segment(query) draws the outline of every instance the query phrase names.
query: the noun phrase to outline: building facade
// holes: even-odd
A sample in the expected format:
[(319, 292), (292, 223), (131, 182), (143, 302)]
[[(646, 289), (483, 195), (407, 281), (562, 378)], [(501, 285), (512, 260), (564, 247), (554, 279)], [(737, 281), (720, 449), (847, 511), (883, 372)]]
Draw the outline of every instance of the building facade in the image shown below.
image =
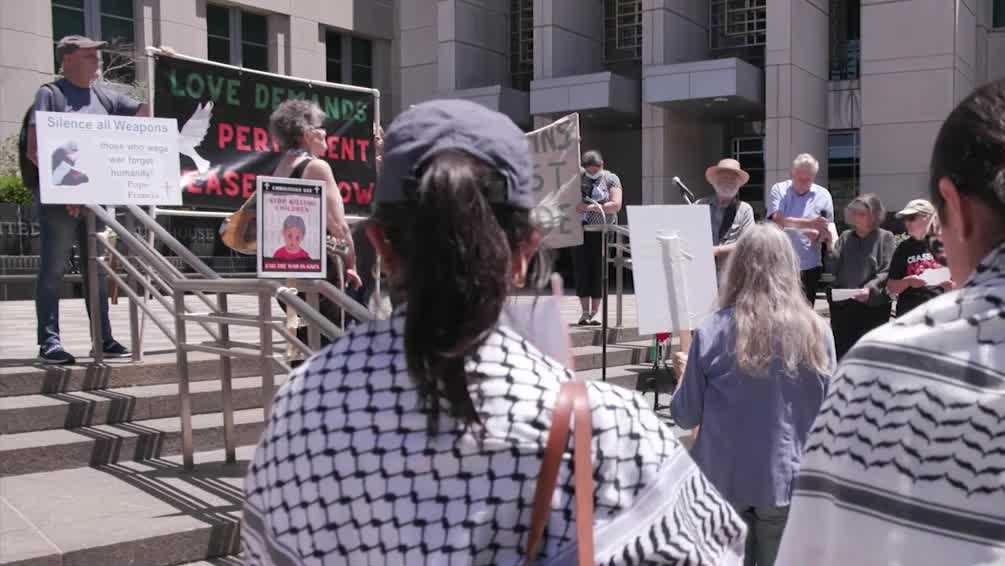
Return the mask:
[(383, 122), (412, 104), (437, 97), (462, 97), (497, 109), (528, 130), (569, 112), (580, 112), (584, 148), (598, 148), (623, 181), (627, 203), (674, 203), (681, 198), (669, 180), (678, 175), (697, 193), (709, 193), (703, 169), (724, 156), (736, 157), (753, 176), (741, 197), (760, 207), (765, 187), (787, 177), (790, 160), (801, 151), (814, 154), (821, 162), (820, 182), (831, 188), (839, 204), (862, 192), (876, 192), (891, 209), (926, 192), (928, 158), (938, 127), (953, 106), (978, 84), (1005, 76), (1005, 0), (54, 0), (48, 1), (0, 0), (0, 135), (14, 133), (35, 89), (55, 73), (53, 43), (64, 34), (81, 33), (114, 41), (120, 58), (105, 61), (124, 80), (146, 81), (143, 45), (169, 45), (186, 54), (306, 78), (370, 86), (380, 89)]

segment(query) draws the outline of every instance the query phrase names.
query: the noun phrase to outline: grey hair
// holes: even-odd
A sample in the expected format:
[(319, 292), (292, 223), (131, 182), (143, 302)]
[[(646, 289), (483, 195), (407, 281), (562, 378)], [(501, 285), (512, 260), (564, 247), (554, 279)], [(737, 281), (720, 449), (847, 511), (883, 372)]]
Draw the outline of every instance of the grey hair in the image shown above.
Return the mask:
[(823, 319), (803, 300), (798, 261), (788, 236), (772, 223), (753, 225), (739, 240), (727, 263), (723, 286), (720, 295), (720, 307), (734, 307), (736, 326), (735, 354), (737, 366), (743, 371), (756, 375), (764, 375), (775, 360), (780, 360), (783, 371), (788, 375), (795, 375), (800, 368), (811, 368), (821, 374), (830, 375), (831, 368)]
[(274, 110), (270, 117), (269, 128), (271, 133), (279, 144), (280, 148), (284, 150), (299, 147), (303, 134), (309, 130), (320, 126), (324, 121), (326, 115), (317, 104), (309, 100), (291, 99), (283, 102)]
[(819, 170), (819, 162), (811, 154), (803, 153), (796, 156), (792, 164), (793, 171), (804, 168), (810, 168), (815, 175)]
[(880, 226), (886, 218), (886, 213), (885, 208), (878, 196), (873, 193), (868, 193), (859, 196), (852, 200), (845, 208), (845, 221), (850, 224), (849, 213), (856, 210), (868, 212), (871, 215), (874, 227)]

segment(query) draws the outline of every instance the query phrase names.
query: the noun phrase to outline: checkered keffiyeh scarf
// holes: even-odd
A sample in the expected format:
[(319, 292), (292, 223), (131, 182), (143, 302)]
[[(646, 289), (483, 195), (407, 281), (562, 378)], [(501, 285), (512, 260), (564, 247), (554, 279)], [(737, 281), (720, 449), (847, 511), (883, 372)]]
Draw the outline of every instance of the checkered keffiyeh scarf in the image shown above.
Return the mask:
[(842, 360), (827, 398), (809, 436), (778, 564), (857, 565), (915, 564), (1005, 564), (1005, 247), (1004, 243), (989, 254), (962, 288), (937, 297), (865, 336)]
[[(497, 327), (466, 363), (470, 393), (481, 422), (467, 427), (442, 415), (437, 435), (429, 432), (426, 412), (407, 370), (403, 349), (404, 316), (398, 313), (391, 320), (356, 325), (349, 334), (299, 368), (277, 395), (270, 420), (247, 472), (243, 528), (244, 557), (248, 565), (333, 565), (394, 564), (505, 565), (522, 563), (534, 491), (550, 425), (551, 411), (561, 383), (572, 375), (509, 328)], [(668, 428), (648, 408), (638, 393), (605, 384), (591, 383), (596, 522), (617, 527), (596, 543), (598, 564), (724, 564), (742, 555), (744, 524), (698, 470)], [(539, 563), (575, 542), (571, 447), (562, 467)]]

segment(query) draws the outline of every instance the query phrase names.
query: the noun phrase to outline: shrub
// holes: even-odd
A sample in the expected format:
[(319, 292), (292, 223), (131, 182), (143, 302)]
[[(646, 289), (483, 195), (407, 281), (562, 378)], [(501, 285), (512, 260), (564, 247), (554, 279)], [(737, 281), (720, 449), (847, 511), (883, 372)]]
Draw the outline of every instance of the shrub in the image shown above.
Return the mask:
[(31, 191), (25, 187), (20, 176), (14, 175), (4, 175), (0, 177), (0, 203), (8, 203), (24, 205), (31, 203), (33, 199)]

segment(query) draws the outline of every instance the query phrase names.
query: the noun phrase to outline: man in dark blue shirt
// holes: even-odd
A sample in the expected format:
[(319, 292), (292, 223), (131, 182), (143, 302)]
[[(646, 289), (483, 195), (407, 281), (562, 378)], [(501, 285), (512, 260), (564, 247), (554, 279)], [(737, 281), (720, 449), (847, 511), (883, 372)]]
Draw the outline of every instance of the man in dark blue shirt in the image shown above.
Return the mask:
[[(58, 111), (93, 114), (108, 114), (128, 116), (149, 116), (149, 106), (109, 89), (100, 89), (93, 84), (97, 77), (100, 66), (100, 48), (107, 43), (80, 36), (67, 36), (58, 41), (57, 50), (61, 63), (63, 77), (51, 85), (45, 85), (37, 91), (28, 129), (28, 158), (37, 165), (37, 143), (34, 111)], [(35, 188), (35, 203), (40, 225), (41, 263), (36, 285), (37, 336), (40, 362), (51, 364), (70, 364), (76, 361), (62, 346), (59, 327), (59, 297), (64, 275), (64, 267), (75, 241), (79, 243), (82, 256), (86, 253), (86, 228), (77, 205), (41, 205), (37, 188)], [(108, 311), (107, 280), (99, 273), (99, 300), (101, 304), (101, 335), (104, 357), (126, 357), (130, 352), (112, 337)], [(83, 257), (81, 263), (86, 289), (88, 261)], [(85, 300), (90, 295), (85, 291)]]

